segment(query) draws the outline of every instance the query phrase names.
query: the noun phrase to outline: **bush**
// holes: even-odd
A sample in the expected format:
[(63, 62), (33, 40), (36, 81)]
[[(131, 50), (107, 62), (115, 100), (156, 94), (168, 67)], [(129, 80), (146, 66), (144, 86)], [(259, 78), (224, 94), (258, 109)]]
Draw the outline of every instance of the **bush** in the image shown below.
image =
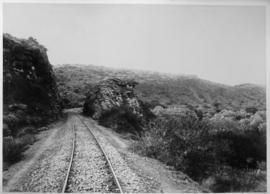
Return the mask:
[(213, 153), (211, 151), (211, 144), (209, 130), (210, 126), (208, 122), (198, 120), (197, 118), (191, 115), (185, 116), (171, 116), (163, 115), (150, 124), (147, 131), (140, 141), (136, 146), (141, 150), (140, 152), (145, 155), (156, 158), (166, 163), (166, 164), (174, 166), (177, 170), (181, 170), (185, 172), (195, 179), (197, 180), (209, 174), (212, 170), (212, 162), (215, 161)]
[[(217, 122), (212, 122), (205, 118), (201, 120), (191, 115), (182, 115), (174, 116), (163, 115), (150, 123), (145, 133), (139, 141), (135, 143), (133, 149), (139, 150), (138, 153), (157, 159), (182, 171), (195, 180), (200, 182), (209, 177), (218, 175), (221, 171), (229, 176), (227, 170), (235, 172), (249, 170), (253, 171), (261, 167), (259, 165), (266, 161), (266, 133), (265, 126), (261, 126), (260, 130), (249, 125), (240, 125), (237, 121), (221, 120)], [(231, 185), (234, 191), (242, 191), (240, 188), (247, 184), (243, 182), (244, 176), (240, 175), (237, 177), (237, 172), (230, 177), (236, 176), (234, 179), (238, 178), (239, 180), (227, 184), (239, 184), (237, 185)], [(225, 186), (227, 179), (219, 178), (220, 182), (224, 181)], [(224, 186), (225, 191), (229, 191)]]
[(244, 110), (248, 113), (254, 114), (259, 110), (255, 107), (248, 107)]
[(25, 136), (18, 138), (16, 138), (16, 139), (10, 136), (8, 137), (4, 137), (3, 140), (3, 161), (6, 162), (10, 163), (14, 163), (20, 160), (23, 156), (23, 152), (27, 149), (27, 145), (30, 144), (31, 144), (35, 141), (35, 137), (32, 135), (25, 135)]
[[(32, 133), (36, 131), (34, 129), (30, 129), (31, 126), (40, 126), (46, 124), (45, 119), (40, 118), (42, 117), (32, 115), (28, 115), (19, 110), (15, 112), (11, 112), (7, 114), (4, 114), (3, 118), (4, 128), (4, 136), (6, 136), (10, 135), (14, 137), (15, 137), (20, 134), (21, 135), (23, 135), (25, 133)], [(8, 130), (8, 131), (6, 130), (7, 128)]]
[[(223, 163), (230, 166), (238, 168), (257, 168), (257, 162), (266, 161), (266, 128), (259, 130), (246, 123), (239, 123), (232, 121), (221, 121), (213, 123), (213, 127), (215, 131), (214, 137), (216, 141), (215, 145), (218, 145), (218, 142), (222, 142), (220, 147), (216, 147), (215, 151), (218, 159), (223, 157)], [(228, 145), (228, 150), (223, 149)]]
[(25, 149), (25, 145), (22, 144), (22, 142), (14, 140), (12, 137), (4, 137), (3, 142), (3, 160), (7, 162), (13, 163), (17, 161), (22, 158), (22, 153)]
[(11, 131), (6, 123), (3, 123), (3, 136), (10, 136), (11, 135)]
[(31, 115), (27, 115), (26, 119), (26, 123), (29, 125), (39, 126), (40, 125), (45, 123), (43, 119), (42, 118), (42, 117)]
[(104, 113), (102, 115), (99, 120), (99, 124), (103, 125), (103, 126), (112, 128), (119, 132), (129, 132), (137, 134), (137, 133), (141, 133), (143, 129), (143, 122), (142, 118), (135, 114), (133, 112), (128, 106), (124, 106), (124, 105), (119, 107), (111, 109), (111, 110)]
[(19, 120), (15, 114), (11, 113), (7, 115), (4, 115), (3, 118), (3, 122), (8, 123), (6, 124), (10, 127), (12, 127), (16, 126), (19, 121)]
[(248, 192), (252, 191), (257, 192), (265, 192), (266, 190), (266, 174), (263, 172), (257, 170), (249, 169), (240, 170), (232, 168), (229, 168), (231, 169), (224, 170), (222, 174), (216, 174), (214, 180), (213, 184), (209, 185), (209, 188), (214, 192)]
[(31, 126), (26, 126), (28, 127), (25, 127), (21, 129), (20, 130), (17, 135), (19, 137), (29, 134), (33, 134), (38, 131), (33, 127)]
[(18, 137), (18, 141), (22, 143), (21, 144), (25, 146), (30, 145), (32, 145), (35, 141), (36, 140), (35, 136), (30, 134), (27, 134), (23, 136), (19, 138)]

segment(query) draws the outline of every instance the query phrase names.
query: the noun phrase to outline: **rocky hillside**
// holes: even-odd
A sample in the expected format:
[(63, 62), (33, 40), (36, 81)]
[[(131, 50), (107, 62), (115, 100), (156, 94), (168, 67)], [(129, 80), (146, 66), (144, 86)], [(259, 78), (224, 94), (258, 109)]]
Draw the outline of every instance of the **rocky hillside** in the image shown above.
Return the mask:
[(60, 100), (54, 74), (46, 53), (46, 48), (38, 43), (35, 39), (31, 38), (27, 39), (19, 39), (7, 34), (3, 34), (3, 89), (4, 131), (4, 136), (8, 136), (10, 135), (15, 136), (22, 132), (24, 126), (32, 126), (41, 125), (49, 121), (51, 121), (57, 118), (61, 110), (60, 104)]
[(97, 84), (94, 88), (90, 88), (90, 90), (85, 101), (83, 111), (85, 114), (90, 116), (95, 119), (99, 120), (101, 124), (119, 131), (133, 131), (141, 132), (143, 123), (151, 116), (150, 111), (144, 104), (141, 100), (139, 100), (134, 91), (134, 89), (137, 84), (137, 82), (130, 80), (123, 80), (115, 78), (103, 80)]
[(260, 86), (249, 84), (234, 86), (229, 86), (200, 79), (194, 76), (160, 74), (155, 72), (149, 72), (130, 70), (122, 70), (90, 65), (59, 65), (54, 67), (55, 72), (57, 79), (57, 83), (59, 87), (60, 95), (65, 99), (65, 106), (70, 107), (82, 106), (82, 103), (88, 90), (98, 82), (104, 79), (114, 77), (122, 79), (133, 79), (139, 83), (135, 90), (138, 96), (144, 101), (156, 104), (158, 102), (166, 106), (175, 105), (187, 105), (207, 107), (215, 107), (219, 109), (230, 109), (235, 111), (238, 110), (253, 106), (261, 110), (266, 109), (266, 89)]

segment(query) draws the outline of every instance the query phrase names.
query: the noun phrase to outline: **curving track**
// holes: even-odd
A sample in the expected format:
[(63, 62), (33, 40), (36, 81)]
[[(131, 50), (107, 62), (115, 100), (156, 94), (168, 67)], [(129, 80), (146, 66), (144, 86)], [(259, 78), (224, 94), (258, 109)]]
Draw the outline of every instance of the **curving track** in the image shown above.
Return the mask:
[[(110, 161), (101, 145), (92, 130), (78, 117), (74, 117), (72, 145), (72, 149), (70, 157), (69, 164), (66, 174), (65, 180), (63, 186), (61, 190), (62, 193), (77, 192), (106, 192), (123, 193), (121, 186), (115, 174), (114, 170)], [(75, 123), (77, 123), (77, 127), (75, 127)]]
[[(113, 134), (101, 127), (94, 121), (89, 118), (85, 118), (80, 115), (81, 109), (71, 109), (64, 111), (68, 116), (56, 123), (48, 130), (36, 135), (38, 139), (24, 154), (25, 158), (20, 162), (10, 167), (9, 171), (4, 171), (3, 176), (3, 192), (16, 192), (71, 193), (90, 192), (109, 193), (120, 193), (124, 192), (133, 193), (161, 192), (159, 184), (153, 177), (165, 176), (169, 177), (163, 183), (171, 185), (180, 192), (198, 192), (202, 191), (198, 187), (186, 182), (186, 178), (181, 177), (177, 184), (177, 188), (171, 180), (172, 175), (168, 176), (162, 166), (152, 163), (145, 163), (145, 161), (126, 152), (122, 155), (118, 151), (111, 143), (117, 142), (116, 135), (113, 139)], [(146, 169), (147, 176), (145, 176), (144, 169)], [(159, 172), (159, 168), (163, 169)], [(136, 168), (133, 168), (135, 163)], [(154, 164), (154, 167), (150, 166)]]
[(70, 159), (70, 160), (66, 176), (63, 187), (62, 188), (61, 193), (64, 193), (67, 187), (68, 178), (70, 173), (70, 171), (72, 164), (74, 155), (75, 145), (76, 134), (75, 131), (75, 127), (74, 124), (72, 128), (73, 133), (72, 148)]

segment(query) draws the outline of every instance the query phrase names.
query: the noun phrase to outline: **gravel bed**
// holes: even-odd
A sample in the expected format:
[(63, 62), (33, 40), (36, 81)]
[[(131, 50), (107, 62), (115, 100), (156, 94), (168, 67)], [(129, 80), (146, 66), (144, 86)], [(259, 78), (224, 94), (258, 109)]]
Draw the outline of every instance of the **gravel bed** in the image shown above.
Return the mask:
[(82, 124), (80, 120), (77, 119), (75, 122), (75, 128), (76, 136), (74, 156), (67, 187), (66, 192), (100, 192), (104, 193), (113, 192), (118, 192), (118, 191), (114, 182), (113, 177), (107, 164), (105, 158), (96, 143), (93, 137), (86, 127)]
[(71, 150), (72, 144), (71, 140), (72, 136), (71, 126), (70, 123), (66, 123), (63, 127), (55, 130), (58, 130), (55, 135), (50, 142), (46, 146), (42, 152), (27, 171), (19, 177), (17, 181), (10, 187), (9, 191), (16, 192), (60, 192), (63, 184), (65, 175), (69, 161)]
[(146, 185), (143, 180), (134, 173), (128, 166), (128, 165), (125, 160), (123, 160), (120, 154), (114, 147), (110, 145), (98, 130), (95, 123), (90, 121), (88, 118), (86, 122), (82, 117), (81, 117), (84, 122), (90, 127), (97, 137), (99, 141), (107, 155), (114, 169), (116, 175), (119, 181), (121, 186), (122, 186), (123, 192), (130, 193), (138, 193), (136, 192), (144, 193), (149, 192)]

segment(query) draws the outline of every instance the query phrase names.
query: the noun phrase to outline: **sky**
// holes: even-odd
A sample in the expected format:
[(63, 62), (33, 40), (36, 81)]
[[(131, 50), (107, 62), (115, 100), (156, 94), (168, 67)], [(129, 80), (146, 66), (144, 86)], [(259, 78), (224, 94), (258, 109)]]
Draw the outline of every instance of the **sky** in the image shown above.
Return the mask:
[(48, 58), (53, 65), (60, 64), (90, 64), (118, 68), (146, 70), (177, 74), (191, 74), (207, 80), (230, 85), (250, 83), (265, 85), (266, 80), (265, 41), (265, 8), (260, 6), (214, 6), (160, 5), (128, 5), (68, 4), (9, 4), (5, 3), (3, 7), (3, 31), (19, 38), (27, 38), (31, 36), (35, 38), (48, 49)]

